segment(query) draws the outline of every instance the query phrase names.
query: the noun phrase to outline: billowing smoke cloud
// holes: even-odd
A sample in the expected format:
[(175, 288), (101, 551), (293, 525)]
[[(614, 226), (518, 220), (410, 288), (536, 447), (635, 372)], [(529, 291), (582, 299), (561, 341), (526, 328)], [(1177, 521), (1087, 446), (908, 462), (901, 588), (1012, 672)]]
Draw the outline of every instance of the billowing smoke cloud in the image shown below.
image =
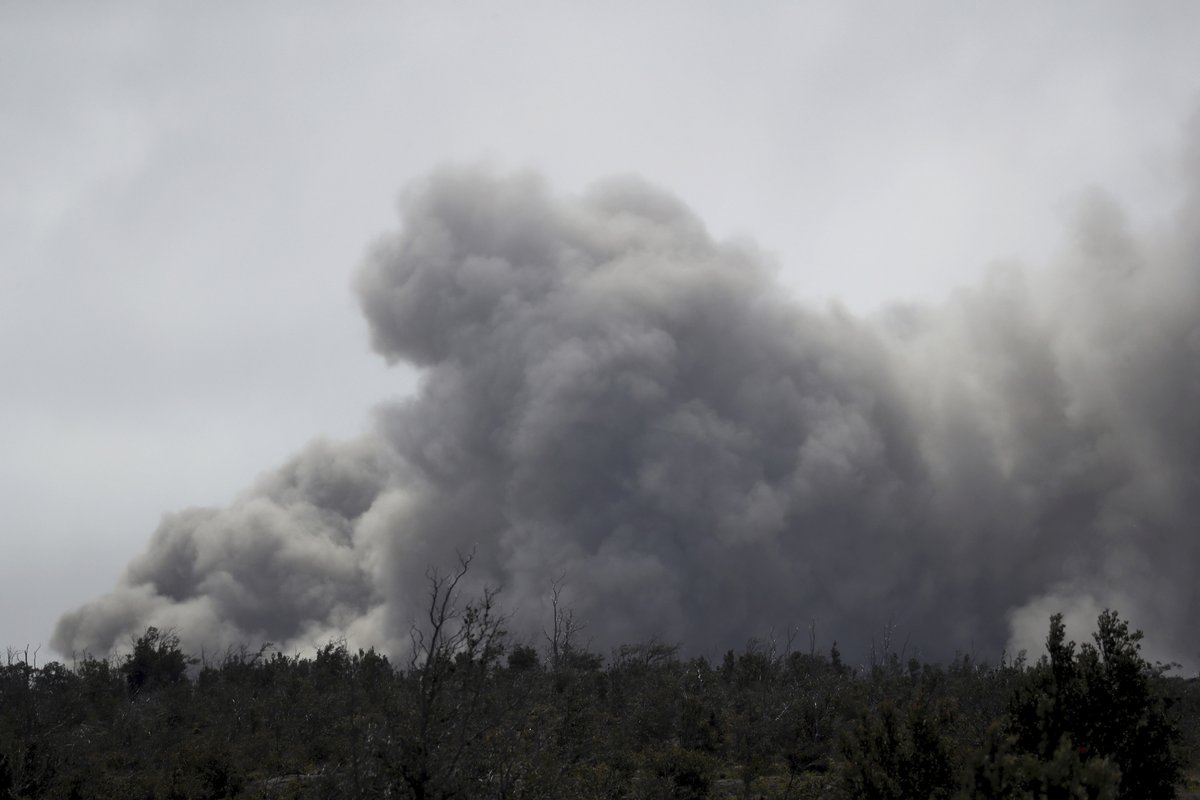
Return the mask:
[(223, 509), (195, 509), (169, 515), (111, 593), (62, 617), (53, 640), (57, 650), (105, 652), (151, 624), (178, 629), (188, 643), (271, 642), (303, 648), (341, 633), (356, 643), (402, 649), (426, 587), (424, 572), (474, 548), (473, 586), (500, 585), (516, 631), (541, 630), (551, 581), (565, 575), (567, 598), (597, 648), (658, 634), (700, 651), (742, 644), (747, 636), (816, 620), (819, 632), (858, 652), (888, 624), (930, 658), (973, 647), (994, 657), (1004, 646), (1037, 646), (1052, 610), (1084, 615), (1111, 604), (1149, 630), (1160, 654), (1194, 662), (1200, 507), (1200, 214), (1194, 201), (1152, 238), (1132, 235), (1115, 205), (1098, 196), (1085, 204), (1070, 251), (1058, 268), (1032, 276), (1004, 267), (939, 307), (897, 307), (873, 319), (799, 306), (782, 291), (767, 260), (748, 245), (714, 241), (687, 206), (637, 179), (611, 180), (579, 198), (555, 198), (537, 177), (467, 169), (440, 171), (406, 195), (403, 230), (380, 243), (357, 276), (356, 288), (378, 353), (425, 368), (417, 396), (377, 411), (371, 435), (349, 442), (316, 442)]

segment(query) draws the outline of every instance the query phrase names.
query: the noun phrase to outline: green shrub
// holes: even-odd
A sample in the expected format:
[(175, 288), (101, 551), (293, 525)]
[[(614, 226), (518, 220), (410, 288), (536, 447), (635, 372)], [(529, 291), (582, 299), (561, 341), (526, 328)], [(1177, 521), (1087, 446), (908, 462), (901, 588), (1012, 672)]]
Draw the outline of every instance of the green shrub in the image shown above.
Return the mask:
[(1175, 797), (1175, 786), (1181, 775), (1181, 764), (1176, 752), (1178, 729), (1166, 713), (1165, 700), (1156, 693), (1153, 681), (1157, 671), (1140, 656), (1141, 631), (1132, 631), (1112, 610), (1101, 613), (1093, 642), (1080, 645), (1066, 641), (1062, 615), (1052, 616), (1046, 654), (1029, 672), (1011, 699), (1009, 729), (1016, 752), (1034, 756), (1043, 762), (1055, 762), (1064, 746), (1074, 751), (1083, 762), (1104, 758), (1120, 770), (1119, 798), (1135, 800)]
[(670, 798), (674, 800), (700, 800), (707, 797), (713, 782), (715, 764), (712, 758), (704, 753), (677, 747), (673, 747), (652, 754), (648, 761), (648, 776), (655, 790), (650, 793), (656, 797)]
[(1114, 763), (1102, 758), (1084, 759), (1074, 745), (1064, 738), (1048, 760), (1031, 754), (1018, 752), (1014, 749), (1014, 738), (1006, 736), (996, 727), (992, 727), (985, 746), (970, 766), (965, 786), (960, 796), (961, 800), (1076, 800), (1116, 800), (1121, 775)]
[(951, 798), (957, 785), (951, 747), (944, 734), (948, 726), (948, 714), (922, 700), (916, 700), (903, 713), (889, 702), (882, 705), (877, 713), (863, 715), (843, 739), (842, 752), (846, 762), (842, 775), (842, 786), (848, 796), (865, 800), (899, 800)]

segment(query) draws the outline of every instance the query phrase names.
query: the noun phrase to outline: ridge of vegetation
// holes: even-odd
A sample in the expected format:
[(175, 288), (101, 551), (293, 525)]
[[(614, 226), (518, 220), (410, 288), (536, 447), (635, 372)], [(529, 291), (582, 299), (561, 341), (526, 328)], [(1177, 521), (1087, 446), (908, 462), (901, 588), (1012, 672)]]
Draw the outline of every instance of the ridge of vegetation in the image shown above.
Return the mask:
[(1036, 662), (978, 663), (963, 655), (943, 667), (887, 654), (865, 669), (851, 669), (839, 657), (755, 640), (715, 664), (704, 658), (682, 659), (676, 646), (656, 640), (620, 647), (606, 660), (578, 645), (579, 626), (554, 596), (554, 619), (542, 650), (510, 639), (492, 593), (462, 603), (457, 587), (470, 561), (466, 560), (449, 576), (431, 571), (427, 619), (413, 628), (411, 657), (399, 666), (374, 650), (351, 651), (344, 641), (329, 642), (309, 658), (263, 649), (230, 649), (216, 662), (186, 656), (175, 633), (149, 628), (125, 656), (36, 665), (12, 649), (0, 671), (0, 798), (547, 798), (1075, 798), (1166, 798), (1178, 796), (1200, 740), (1200, 688), (1141, 658), (1140, 635), (1110, 610), (1100, 615), (1092, 643), (1066, 642), (1061, 616), (1051, 618), (1046, 656)]

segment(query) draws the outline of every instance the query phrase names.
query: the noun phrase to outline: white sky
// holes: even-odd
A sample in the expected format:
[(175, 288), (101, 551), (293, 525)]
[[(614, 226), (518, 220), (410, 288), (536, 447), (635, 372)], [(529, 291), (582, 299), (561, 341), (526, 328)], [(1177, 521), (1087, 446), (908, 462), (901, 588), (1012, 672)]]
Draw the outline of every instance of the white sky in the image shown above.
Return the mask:
[(1136, 222), (1168, 211), (1183, 189), (1175, 177), (1185, 124), (1200, 104), (1200, 2), (1023, 2), (489, 3), (218, 3), (125, 5), (0, 0), (0, 514), (0, 646), (45, 643), (59, 613), (107, 590), (168, 509), (220, 503), (316, 435), (347, 436), (361, 429), (372, 404), (410, 391), (414, 377), (371, 356), (348, 280), (371, 240), (396, 223), (395, 200), (405, 182), (448, 160), (490, 160), (502, 168), (535, 167), (566, 193), (613, 172), (637, 172), (681, 195), (720, 236), (749, 235), (778, 258), (785, 282), (807, 301), (869, 311), (890, 300), (936, 300), (998, 259), (1043, 263), (1059, 244), (1072, 199), (1095, 184), (1123, 201)]

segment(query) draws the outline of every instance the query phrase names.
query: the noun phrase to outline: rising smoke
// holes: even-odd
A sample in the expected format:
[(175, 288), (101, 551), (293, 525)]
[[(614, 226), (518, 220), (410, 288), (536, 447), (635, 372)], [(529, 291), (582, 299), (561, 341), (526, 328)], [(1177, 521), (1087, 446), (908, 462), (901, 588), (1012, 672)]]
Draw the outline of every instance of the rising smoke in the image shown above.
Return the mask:
[(335, 636), (401, 651), (426, 588), (425, 571), (473, 548), (472, 589), (500, 585), (517, 633), (542, 629), (549, 585), (564, 575), (568, 600), (597, 649), (658, 635), (702, 652), (742, 644), (748, 636), (816, 620), (819, 631), (857, 653), (888, 624), (928, 658), (972, 647), (993, 658), (1006, 646), (1035, 647), (1056, 609), (1081, 618), (1112, 605), (1148, 630), (1160, 656), (1196, 661), (1200, 500), (1200, 209), (1194, 199), (1154, 237), (1129, 233), (1118, 207), (1098, 195), (1084, 205), (1070, 252), (1055, 269), (1031, 275), (1005, 267), (937, 307), (898, 307), (866, 320), (840, 310), (807, 309), (784, 294), (767, 260), (747, 245), (714, 241), (691, 210), (669, 195), (632, 178), (603, 183), (580, 198), (556, 198), (535, 175), (499, 176), (483, 169), (441, 170), (405, 195), (403, 230), (380, 243), (358, 274), (355, 285), (378, 353), (425, 369), (415, 397), (377, 410), (370, 435), (348, 442), (316, 441), (226, 507), (170, 513), (112, 592), (61, 618), (52, 643), (59, 652), (106, 652), (151, 625), (176, 628), (190, 645), (269, 641), (301, 649)]

